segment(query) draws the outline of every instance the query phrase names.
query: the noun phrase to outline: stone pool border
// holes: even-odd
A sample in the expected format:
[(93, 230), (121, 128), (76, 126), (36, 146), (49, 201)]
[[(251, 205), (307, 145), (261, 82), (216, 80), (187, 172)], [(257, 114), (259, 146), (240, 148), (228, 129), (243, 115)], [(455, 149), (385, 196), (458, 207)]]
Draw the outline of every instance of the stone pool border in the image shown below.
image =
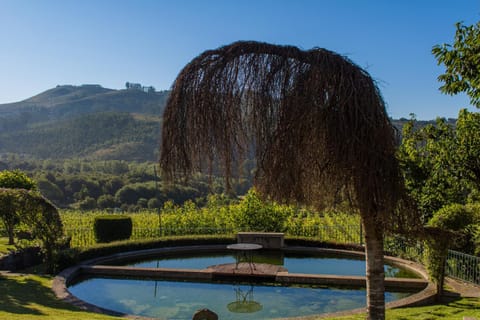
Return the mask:
[[(68, 286), (76, 278), (83, 274), (94, 273), (100, 274), (106, 270), (114, 270), (107, 274), (126, 275), (120, 267), (102, 267), (98, 264), (137, 258), (146, 258), (159, 255), (168, 256), (190, 253), (211, 253), (227, 251), (225, 244), (220, 245), (210, 245), (167, 247), (134, 251), (124, 252), (88, 260), (64, 270), (54, 278), (52, 288), (56, 296), (61, 300), (76, 306), (84, 310), (132, 319), (159, 319), (131, 315), (93, 305), (77, 298), (68, 291)], [(424, 289), (405, 298), (386, 303), (386, 308), (395, 308), (425, 305), (434, 301), (436, 292), (435, 285), (428, 281), (428, 276), (422, 265), (395, 257), (385, 256), (385, 262), (412, 271), (423, 279), (416, 282), (423, 283)], [(285, 272), (278, 272), (275, 279), (286, 284), (291, 283), (301, 283), (358, 286), (365, 283), (365, 277), (349, 276), (314, 275), (296, 274)], [(127, 268), (138, 275), (147, 275), (152, 272), (159, 276), (166, 275), (176, 279), (203, 279), (207, 281), (212, 279), (211, 271), (183, 269), (162, 269), (156, 271), (152, 268)], [(339, 254), (343, 256), (358, 257), (364, 257), (364, 252), (324, 248), (296, 246), (286, 246), (280, 250), (290, 253), (314, 253)], [(356, 309), (325, 314), (284, 318), (277, 319), (308, 320), (353, 314), (365, 312), (365, 308)], [(413, 281), (391, 278), (386, 278), (386, 286), (392, 288), (405, 289), (404, 283)]]

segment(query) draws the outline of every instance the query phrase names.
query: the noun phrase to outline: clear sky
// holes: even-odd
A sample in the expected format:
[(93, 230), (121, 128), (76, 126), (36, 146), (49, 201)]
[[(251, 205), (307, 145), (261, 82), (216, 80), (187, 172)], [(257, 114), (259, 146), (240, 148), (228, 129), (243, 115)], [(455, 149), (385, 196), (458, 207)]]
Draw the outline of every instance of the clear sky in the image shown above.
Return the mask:
[(169, 89), (180, 69), (201, 52), (240, 40), (252, 40), (292, 45), (305, 49), (323, 47), (346, 56), (366, 70), (377, 80), (387, 105), (388, 114), (394, 118), (407, 117), (414, 112), (418, 119), (433, 119), (437, 117), (456, 117), (460, 108), (469, 107), (468, 98), (464, 95), (453, 97), (441, 94), (438, 90), (437, 76), (443, 71), (430, 52), (433, 45), (453, 41), (456, 22), (462, 21), (466, 24), (476, 23), (480, 18), (480, 0), (164, 0), (0, 0), (0, 103), (20, 101), (57, 85), (99, 84), (108, 88), (121, 89), (129, 81), (153, 86), (158, 90)]

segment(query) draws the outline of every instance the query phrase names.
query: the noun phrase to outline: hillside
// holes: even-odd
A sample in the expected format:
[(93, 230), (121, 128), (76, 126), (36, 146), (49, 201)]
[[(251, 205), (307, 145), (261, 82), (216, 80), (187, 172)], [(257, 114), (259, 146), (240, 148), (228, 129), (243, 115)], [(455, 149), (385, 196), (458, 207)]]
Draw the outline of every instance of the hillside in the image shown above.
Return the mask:
[[(80, 86), (65, 85), (55, 87), (23, 101), (9, 104), (0, 104), (0, 155), (12, 153), (35, 159), (72, 159), (146, 161), (157, 160), (158, 144), (160, 133), (161, 118), (169, 92), (165, 91), (157, 92), (150, 90), (146, 92), (142, 89), (113, 90), (96, 85), (84, 85)], [(391, 120), (400, 131), (407, 119)], [(418, 125), (422, 126), (435, 121), (417, 121)]]
[(156, 92), (145, 92), (141, 90), (114, 90), (95, 85), (72, 86), (66, 85), (51, 89), (23, 101), (9, 104), (0, 104), (0, 154), (11, 153), (21, 154), (33, 158), (51, 158), (62, 159), (75, 158), (132, 160), (143, 161), (156, 159), (155, 154), (158, 148), (158, 140), (160, 132), (160, 118), (168, 96), (168, 91)]

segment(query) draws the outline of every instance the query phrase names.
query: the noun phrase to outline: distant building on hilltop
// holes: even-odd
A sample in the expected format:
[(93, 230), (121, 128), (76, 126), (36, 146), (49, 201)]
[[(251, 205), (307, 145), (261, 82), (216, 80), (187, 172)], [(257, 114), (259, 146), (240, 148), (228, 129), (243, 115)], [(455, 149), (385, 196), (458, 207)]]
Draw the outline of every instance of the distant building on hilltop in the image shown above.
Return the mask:
[(155, 88), (152, 86), (143, 86), (139, 83), (136, 83), (126, 82), (125, 86), (127, 90), (137, 90), (142, 91), (147, 93), (151, 93), (155, 92)]

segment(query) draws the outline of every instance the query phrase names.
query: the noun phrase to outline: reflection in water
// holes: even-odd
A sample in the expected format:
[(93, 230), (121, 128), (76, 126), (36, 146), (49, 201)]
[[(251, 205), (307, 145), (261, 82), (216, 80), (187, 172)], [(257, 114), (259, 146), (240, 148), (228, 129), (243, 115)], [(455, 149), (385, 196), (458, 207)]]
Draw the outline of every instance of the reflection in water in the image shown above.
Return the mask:
[[(257, 301), (261, 307), (253, 313), (246, 313), (232, 312), (228, 307), (237, 293), (238, 284), (214, 283), (199, 283), (185, 282), (123, 279), (92, 278), (75, 284), (68, 288), (72, 294), (85, 301), (105, 308), (139, 316), (153, 317), (165, 320), (191, 320), (194, 313), (200, 309), (207, 308), (218, 314), (219, 319), (238, 320), (272, 319), (276, 318), (302, 316), (353, 309), (365, 306), (365, 291), (334, 288), (323, 288), (292, 286), (287, 287), (263, 285), (259, 284), (254, 286), (254, 295), (247, 296), (249, 285), (242, 285), (242, 294), (238, 297), (241, 302), (245, 296), (245, 301)], [(385, 295), (386, 301), (391, 301), (409, 295), (408, 293), (389, 293)]]
[[(341, 257), (333, 255), (305, 254), (285, 253), (278, 251), (262, 251), (254, 256), (253, 263), (264, 263), (282, 266), (292, 273), (321, 274), (349, 275), (354, 276), (365, 276), (365, 261), (360, 259)], [(153, 258), (121, 264), (129, 266), (155, 268), (155, 267), (168, 268), (203, 269), (213, 265), (235, 263), (235, 256), (229, 253), (203, 254), (185, 254), (174, 257)], [(419, 278), (415, 274), (407, 270), (386, 264), (385, 267), (385, 275), (388, 277)]]
[(252, 283), (248, 290), (244, 291), (240, 286), (235, 287), (234, 289), (236, 296), (236, 300), (232, 302), (227, 305), (227, 309), (231, 312), (238, 313), (254, 313), (262, 310), (262, 306), (258, 301), (254, 301), (253, 290), (254, 287)]

